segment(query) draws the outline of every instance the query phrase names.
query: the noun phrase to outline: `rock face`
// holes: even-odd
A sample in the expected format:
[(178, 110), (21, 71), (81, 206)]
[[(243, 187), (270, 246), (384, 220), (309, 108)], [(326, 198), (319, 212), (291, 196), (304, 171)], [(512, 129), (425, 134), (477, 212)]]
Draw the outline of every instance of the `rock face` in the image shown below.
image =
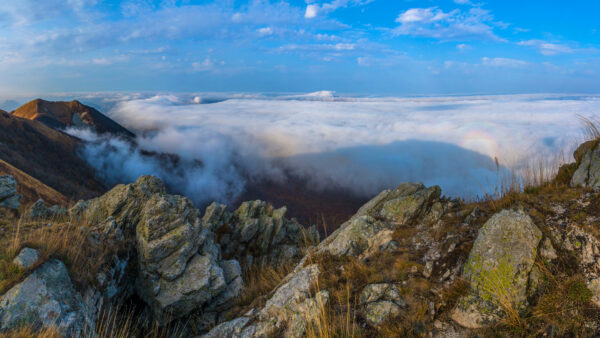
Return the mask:
[[(441, 191), (438, 186), (427, 188), (419, 183), (403, 183), (393, 190), (386, 190), (363, 206), (350, 220), (345, 223), (329, 237), (319, 245), (319, 249), (328, 251), (335, 255), (345, 255), (358, 256), (367, 250), (374, 244), (374, 240), (379, 233), (386, 230), (393, 230), (416, 219), (426, 222), (434, 222), (442, 215), (443, 207), (439, 201)], [(377, 245), (381, 245), (380, 241), (376, 241)]]
[(538, 244), (542, 238), (542, 233), (532, 221), (528, 215), (521, 211), (515, 211), (503, 210), (490, 218), (480, 230), (464, 268), (463, 277), (470, 283), (471, 293), (461, 299), (451, 315), (452, 319), (461, 325), (468, 328), (479, 328), (492, 324), (500, 317), (504, 315), (504, 309), (509, 306), (516, 311), (520, 311), (526, 305), (528, 281), (537, 255)]
[[(111, 229), (132, 240), (136, 253), (132, 256), (137, 256), (135, 291), (148, 305), (155, 319), (164, 324), (198, 310), (202, 316), (215, 318), (215, 314), (226, 308), (240, 292), (242, 285), (240, 276), (241, 272), (228, 261), (222, 261), (220, 247), (214, 242), (214, 235), (210, 229), (203, 226), (198, 211), (186, 197), (167, 195), (160, 180), (150, 176), (142, 176), (136, 183), (117, 186), (103, 196), (86, 202), (80, 202), (71, 209), (70, 214), (106, 230)], [(125, 265), (133, 264), (134, 260), (129, 260)]]
[(319, 270), (318, 265), (310, 265), (305, 267), (299, 267), (296, 272), (289, 275), (266, 303), (262, 309), (251, 311), (244, 316), (221, 324), (215, 327), (204, 336), (207, 337), (265, 337), (272, 336), (285, 327), (284, 337), (304, 337), (307, 329), (311, 322), (315, 321), (329, 300), (329, 293), (323, 289), (311, 297), (311, 291), (318, 278)]
[(39, 260), (40, 256), (38, 251), (34, 249), (28, 248), (23, 248), (18, 255), (14, 258), (13, 263), (17, 264), (20, 268), (29, 269)]
[(12, 288), (0, 298), (0, 330), (9, 330), (25, 325), (35, 330), (43, 328), (57, 327), (63, 336), (80, 336), (94, 333), (95, 323), (87, 314), (87, 309), (81, 296), (74, 290), (65, 265), (57, 260), (49, 260), (37, 269), (22, 282)]
[(21, 196), (17, 194), (17, 182), (13, 176), (6, 175), (8, 176), (0, 176), (0, 207), (3, 207), (15, 210), (18, 210), (20, 207), (20, 202)]
[(579, 186), (583, 187), (596, 188), (600, 187), (600, 147), (595, 142), (591, 141), (583, 144), (577, 149), (574, 155), (577, 161), (578, 166), (571, 180), (571, 186), (575, 187)]
[(400, 294), (400, 288), (397, 284), (382, 283), (380, 284), (371, 284), (366, 286), (362, 291), (360, 301), (364, 307), (365, 317), (370, 324), (376, 326), (381, 324), (388, 319), (398, 316), (406, 305)]
[(224, 257), (238, 259), (247, 267), (256, 264), (270, 265), (293, 261), (295, 259), (300, 259), (305, 253), (302, 249), (310, 245), (316, 245), (320, 239), (315, 227), (306, 229), (295, 220), (285, 219), (286, 208), (274, 209), (264, 201), (250, 201), (244, 203), (233, 213), (228, 212), (225, 206), (213, 203), (207, 208), (202, 224), (218, 234), (218, 239), (222, 249)]

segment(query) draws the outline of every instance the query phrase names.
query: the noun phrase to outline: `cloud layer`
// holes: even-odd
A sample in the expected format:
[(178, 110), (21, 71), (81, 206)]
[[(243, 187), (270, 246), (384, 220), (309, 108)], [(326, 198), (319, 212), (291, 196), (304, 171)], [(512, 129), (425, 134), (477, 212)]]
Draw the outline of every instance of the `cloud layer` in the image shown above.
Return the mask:
[(404, 181), (421, 181), (427, 184), (440, 184), (447, 195), (472, 197), (495, 191), (500, 179), (494, 158), (504, 167), (515, 168), (522, 167), (541, 157), (552, 159), (559, 153), (570, 152), (581, 139), (581, 125), (575, 114), (593, 115), (600, 102), (600, 97), (535, 95), (419, 98), (372, 98), (338, 97), (329, 91), (304, 95), (278, 96), (244, 95), (214, 96), (198, 94), (182, 95), (160, 95), (119, 101), (109, 113), (111, 117), (141, 134), (137, 140), (140, 150), (178, 154), (184, 162), (172, 168), (142, 156), (139, 149), (130, 148), (114, 140), (100, 140), (84, 135), (93, 144), (84, 153), (95, 166), (117, 181), (130, 181), (142, 174), (156, 174), (200, 204), (214, 200), (229, 202), (242, 192), (247, 181), (265, 179), (282, 183), (290, 173), (304, 178), (316, 190), (330, 187), (345, 188), (363, 196), (369, 196)]

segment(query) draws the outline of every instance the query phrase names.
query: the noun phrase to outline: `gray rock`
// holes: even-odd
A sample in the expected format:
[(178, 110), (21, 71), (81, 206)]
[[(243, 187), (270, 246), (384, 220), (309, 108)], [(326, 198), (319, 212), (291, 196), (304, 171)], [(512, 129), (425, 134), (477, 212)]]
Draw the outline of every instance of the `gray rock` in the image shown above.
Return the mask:
[(0, 201), (1, 201), (14, 195), (17, 194), (17, 182), (13, 176), (8, 175), (6, 176), (0, 176)]
[(305, 253), (304, 247), (318, 244), (319, 237), (315, 226), (307, 229), (294, 220), (285, 219), (286, 208), (274, 209), (265, 202), (260, 201), (243, 202), (234, 213), (229, 213), (223, 205), (213, 203), (208, 207), (202, 220), (203, 226), (219, 233), (218, 239), (222, 249), (224, 257), (241, 260), (247, 268), (252, 264), (275, 265), (300, 259)]
[(462, 298), (451, 314), (451, 318), (459, 324), (467, 328), (480, 328), (490, 325), (495, 322), (503, 315), (505, 306), (511, 306), (514, 311), (521, 311), (527, 305), (527, 289), (530, 274), (536, 258), (538, 245), (542, 237), (542, 233), (527, 214), (521, 211), (513, 211), (503, 210), (490, 218), (480, 230), (464, 268), (463, 277), (470, 283), (471, 289), (470, 294)]
[(310, 265), (305, 267), (300, 267), (285, 278), (282, 285), (278, 287), (262, 309), (255, 311), (251, 311), (242, 317), (220, 324), (207, 333), (204, 337), (269, 337), (285, 327), (284, 337), (303, 337), (309, 324), (315, 320), (329, 300), (329, 293), (325, 290), (320, 291), (312, 298), (311, 291), (317, 280), (319, 273), (318, 265)]
[[(213, 319), (219, 317), (218, 313), (230, 305), (243, 287), (243, 283), (234, 262), (221, 260), (221, 249), (215, 242), (211, 227), (202, 225), (199, 212), (188, 198), (166, 194), (164, 187), (159, 179), (149, 176), (142, 176), (133, 184), (117, 186), (101, 197), (84, 202), (80, 202), (69, 211), (70, 215), (92, 224), (99, 236), (98, 243), (107, 240), (103, 235), (110, 234), (114, 240), (123, 239), (122, 243), (129, 243), (137, 251), (130, 256), (137, 256), (137, 265), (131, 266), (132, 260), (115, 262), (112, 266), (119, 268), (113, 271), (136, 271), (135, 291), (148, 306), (153, 316), (161, 325), (186, 316), (193, 312), (200, 315), (199, 321), (215, 324)], [(128, 279), (122, 276), (116, 284), (116, 290), (127, 290)], [(99, 298), (95, 291), (89, 298), (93, 301)], [(109, 281), (116, 279), (108, 276)], [(226, 266), (226, 272), (220, 265)]]
[(88, 316), (86, 307), (80, 295), (74, 290), (66, 268), (63, 263), (57, 260), (49, 260), (37, 269), (22, 282), (16, 285), (0, 297), (0, 330), (12, 330), (25, 325), (37, 331), (43, 328), (56, 327), (63, 336), (81, 336), (85, 334), (94, 334), (95, 326), (93, 319)]
[(393, 190), (386, 190), (363, 206), (350, 220), (343, 224), (328, 238), (319, 245), (319, 250), (326, 250), (335, 255), (344, 255), (357, 256), (368, 250), (374, 239), (381, 232), (387, 230), (394, 230), (410, 221), (419, 219), (433, 222), (442, 214), (437, 210), (432, 210), (432, 206), (438, 201), (442, 190), (437, 186), (427, 188), (419, 183), (403, 183)]
[(34, 249), (30, 248), (23, 248), (20, 252), (17, 257), (14, 258), (13, 263), (17, 264), (18, 266), (22, 268), (29, 269), (39, 260), (40, 256), (38, 251)]
[(364, 306), (365, 317), (371, 325), (377, 326), (389, 319), (399, 315), (406, 304), (400, 294), (400, 288), (397, 284), (381, 283), (379, 284), (371, 284), (366, 286), (361, 293), (360, 304)]
[[(587, 149), (579, 162), (579, 164), (571, 180), (571, 186), (576, 187), (578, 186), (583, 187), (596, 188), (600, 187), (600, 147), (597, 146)], [(583, 146), (588, 146), (584, 144)]]
[(46, 219), (50, 217), (52, 214), (48, 207), (46, 205), (43, 199), (38, 199), (26, 212), (25, 217), (32, 220), (42, 219)]
[(0, 176), (0, 207), (16, 210), (20, 209), (20, 203), (21, 195), (17, 194), (17, 182), (13, 176), (8, 175), (6, 176)]

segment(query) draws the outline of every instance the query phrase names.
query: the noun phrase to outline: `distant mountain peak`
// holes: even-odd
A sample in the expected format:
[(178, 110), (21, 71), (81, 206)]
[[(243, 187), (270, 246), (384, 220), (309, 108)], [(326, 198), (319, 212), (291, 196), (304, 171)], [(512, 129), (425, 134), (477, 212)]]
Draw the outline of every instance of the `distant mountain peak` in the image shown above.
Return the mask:
[(47, 101), (39, 98), (29, 102), (18, 108), (12, 114), (15, 116), (41, 122), (54, 129), (60, 129), (68, 127), (89, 127), (101, 134), (113, 134), (129, 138), (136, 137), (133, 133), (128, 130), (94, 108), (83, 104), (77, 100), (69, 101)]

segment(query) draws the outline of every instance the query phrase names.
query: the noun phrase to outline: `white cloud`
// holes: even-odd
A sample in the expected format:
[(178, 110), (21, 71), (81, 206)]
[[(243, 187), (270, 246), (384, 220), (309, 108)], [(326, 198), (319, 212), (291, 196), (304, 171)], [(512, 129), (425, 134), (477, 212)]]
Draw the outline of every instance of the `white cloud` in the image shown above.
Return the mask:
[(273, 33), (273, 29), (270, 27), (262, 27), (264, 28), (260, 28), (256, 31), (261, 35), (263, 36), (272, 35)]
[(192, 104), (193, 97), (159, 96), (147, 99), (125, 100), (108, 114), (131, 129), (153, 129), (155, 133), (137, 141), (143, 149), (176, 153), (188, 161), (196, 159), (209, 165), (205, 173), (187, 177), (189, 186), (202, 187), (203, 194), (194, 198), (205, 198), (235, 193), (243, 184), (241, 177), (279, 177), (287, 170), (309, 178), (319, 187), (342, 186), (361, 194), (370, 195), (405, 181), (422, 181), (427, 184), (440, 184), (446, 194), (467, 196), (493, 190), (498, 178), (492, 158), (497, 156), (502, 164), (529, 164), (530, 159), (545, 154), (553, 155), (563, 150), (570, 151), (580, 133), (580, 124), (574, 117), (577, 113), (594, 114), (599, 97), (564, 98), (540, 95), (412, 98), (343, 98), (324, 91), (312, 95), (266, 98), (260, 96), (230, 97), (222, 102), (210, 104)]
[(457, 10), (447, 13), (445, 13), (435, 7), (430, 8), (418, 8), (410, 9), (400, 14), (396, 21), (396, 22), (404, 24), (411, 23), (430, 23), (438, 21), (447, 19), (451, 16), (455, 15), (459, 11)]
[(456, 47), (457, 49), (462, 51), (467, 50), (471, 48), (469, 45), (465, 44), (458, 44)]
[(413, 8), (400, 13), (395, 21), (401, 25), (393, 30), (393, 35), (397, 36), (402, 35), (417, 36), (440, 39), (453, 40), (478, 39), (486, 39), (500, 41), (504, 41), (495, 34), (493, 29), (500, 24), (495, 21), (489, 11), (478, 8), (472, 8), (467, 11), (462, 11), (458, 9), (446, 12), (436, 7), (428, 8)]
[(567, 54), (581, 52), (594, 52), (596, 49), (584, 49), (574, 48), (566, 44), (554, 43), (542, 40), (526, 40), (518, 43), (519, 45), (524, 46), (528, 46), (536, 48), (541, 54), (549, 56), (553, 55), (562, 54)]
[(316, 17), (318, 13), (319, 9), (319, 6), (314, 4), (309, 4), (311, 5), (307, 5), (304, 17), (308, 19), (311, 19)]
[(500, 67), (515, 68), (520, 68), (528, 65), (529, 63), (525, 61), (516, 59), (498, 57), (494, 58), (483, 57), (482, 60), (482, 64), (486, 66)]
[(321, 4), (309, 3), (306, 7), (305, 13), (304, 17), (308, 19), (312, 19), (320, 15), (325, 15), (334, 11), (341, 8), (352, 6), (362, 6), (370, 3), (375, 0), (335, 0), (330, 2)]

